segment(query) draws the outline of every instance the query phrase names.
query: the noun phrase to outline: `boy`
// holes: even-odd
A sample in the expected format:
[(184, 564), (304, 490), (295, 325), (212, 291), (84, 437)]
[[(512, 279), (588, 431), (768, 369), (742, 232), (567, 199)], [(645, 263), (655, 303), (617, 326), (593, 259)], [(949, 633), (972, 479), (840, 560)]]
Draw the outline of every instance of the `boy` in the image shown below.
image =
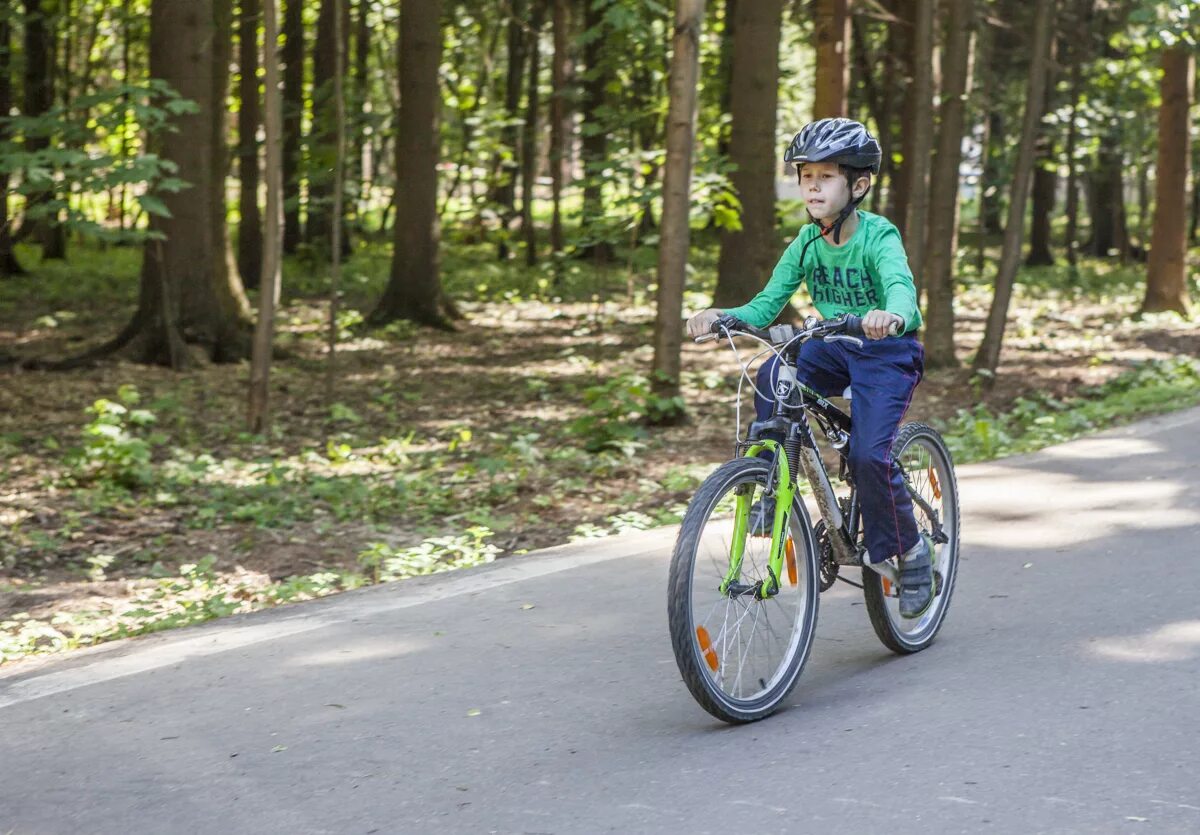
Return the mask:
[[(933, 602), (933, 578), (930, 543), (919, 534), (909, 495), (891, 456), (891, 445), (923, 370), (923, 349), (914, 335), (921, 325), (914, 282), (898, 231), (887, 219), (858, 209), (881, 165), (880, 145), (861, 123), (843, 118), (829, 118), (810, 123), (797, 134), (785, 154), (785, 162), (795, 164), (810, 221), (783, 253), (766, 287), (745, 305), (725, 310), (709, 309), (696, 314), (687, 323), (692, 338), (709, 333), (712, 323), (724, 312), (763, 329), (777, 317), (804, 279), (818, 313), (829, 319), (847, 312), (862, 316), (866, 340), (860, 349), (851, 342), (811, 340), (802, 346), (797, 363), (797, 377), (824, 396), (838, 395), (850, 384), (853, 390), (853, 428), (848, 459), (863, 508), (864, 537), (871, 563), (900, 555), (900, 613), (907, 619), (923, 615)], [(758, 372), (757, 391), (773, 393), (778, 361), (771, 359)], [(758, 420), (770, 419), (773, 402), (755, 395)], [(754, 510), (765, 521), (773, 517), (774, 508), (764, 500)], [(900, 336), (886, 339), (893, 327)]]

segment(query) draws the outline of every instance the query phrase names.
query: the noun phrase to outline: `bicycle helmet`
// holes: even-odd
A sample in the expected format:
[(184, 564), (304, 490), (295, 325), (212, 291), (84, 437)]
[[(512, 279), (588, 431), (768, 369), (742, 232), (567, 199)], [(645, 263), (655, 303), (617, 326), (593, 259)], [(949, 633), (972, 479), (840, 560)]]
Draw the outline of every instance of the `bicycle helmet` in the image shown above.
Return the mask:
[[(853, 172), (868, 170), (875, 175), (879, 173), (882, 156), (880, 145), (863, 124), (847, 118), (833, 117), (818, 120), (806, 125), (793, 139), (784, 155), (785, 162), (797, 164), (798, 169), (806, 163), (827, 162), (836, 164), (848, 170), (847, 179), (852, 189), (855, 177)], [(865, 198), (870, 189), (869, 184), (867, 191), (857, 198), (852, 198), (828, 227), (808, 213), (810, 220), (822, 228), (822, 236), (832, 234), (835, 243), (840, 242), (840, 231), (843, 223)], [(801, 262), (807, 249), (807, 244), (801, 255)]]

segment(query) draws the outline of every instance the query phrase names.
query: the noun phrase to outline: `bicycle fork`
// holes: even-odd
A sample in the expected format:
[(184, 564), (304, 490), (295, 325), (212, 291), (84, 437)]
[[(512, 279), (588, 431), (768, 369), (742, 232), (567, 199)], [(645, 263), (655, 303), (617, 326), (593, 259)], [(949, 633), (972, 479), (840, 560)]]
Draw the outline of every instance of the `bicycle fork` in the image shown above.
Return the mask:
[(775, 468), (773, 472), (775, 488), (775, 512), (772, 526), (770, 551), (768, 559), (768, 579), (764, 582), (749, 584), (740, 582), (741, 570), (749, 524), (752, 489), (739, 492), (736, 497), (734, 524), (729, 569), (719, 588), (722, 595), (739, 596), (752, 593), (761, 601), (778, 593), (785, 557), (788, 561), (787, 569), (790, 581), (795, 582), (797, 573), (794, 546), (789, 549), (785, 529), (796, 489), (791, 467), (782, 445), (773, 440), (762, 440), (747, 451), (745, 456), (752, 457), (768, 450), (775, 453)]

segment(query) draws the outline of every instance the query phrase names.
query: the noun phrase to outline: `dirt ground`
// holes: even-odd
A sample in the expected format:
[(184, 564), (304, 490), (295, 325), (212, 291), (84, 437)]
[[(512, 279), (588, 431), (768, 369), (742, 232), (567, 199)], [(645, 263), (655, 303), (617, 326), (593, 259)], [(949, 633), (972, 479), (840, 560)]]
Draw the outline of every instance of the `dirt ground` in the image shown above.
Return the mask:
[[(196, 508), (146, 498), (108, 503), (94, 512), (95, 492), (64, 484), (63, 451), (79, 444), (86, 408), (99, 397), (113, 398), (120, 385), (136, 383), (144, 404), (165, 402), (157, 429), (170, 439), (155, 455), (174, 445), (211, 456), (301, 458), (307, 450), (325, 451), (331, 439), (360, 449), (411, 433), (413, 449), (469, 428), (484, 455), (525, 432), (537, 432), (543, 450), (574, 443), (566, 426), (586, 410), (579, 392), (620, 372), (648, 369), (653, 310), (614, 301), (588, 304), (465, 302), (467, 317), (457, 333), (403, 329), (399, 338), (354, 335), (339, 346), (333, 400), (327, 397), (319, 304), (294, 303), (281, 318), (281, 355), (271, 377), (275, 430), (268, 440), (243, 435), (248, 365), (203, 365), (184, 374), (112, 360), (68, 373), (0, 369), (0, 438), (5, 459), (0, 473), (0, 554), (0, 621), (20, 612), (43, 620), (61, 612), (86, 612), (112, 604), (153, 582), (153, 565), (173, 567), (213, 553), (218, 570), (265, 582), (332, 568), (362, 571), (355, 557), (372, 540), (408, 544), (468, 526), (470, 515), (453, 511), (411, 518), (400, 508), (382, 525), (320, 517), (279, 527), (221, 517), (202, 528), (188, 522)], [(1020, 291), (1015, 297), (999, 375), (991, 388), (972, 383), (968, 367), (928, 372), (911, 406), (909, 419), (944, 420), (983, 401), (995, 411), (1036, 392), (1064, 399), (1148, 359), (1200, 355), (1200, 325), (1171, 316), (1131, 320), (1135, 298)], [(566, 484), (553, 468), (531, 467), (510, 496), (491, 505), (488, 518), (502, 557), (567, 541), (579, 525), (631, 510), (645, 511), (685, 502), (690, 490), (651, 489), (683, 466), (702, 469), (729, 457), (735, 425), (732, 403), (738, 371), (727, 346), (686, 344), (683, 349), (688, 422), (650, 431), (637, 455), (613, 464), (599, 477), (582, 477)], [(62, 356), (115, 331), (130, 312), (120, 305), (98, 305), (52, 327), (38, 318), (54, 312), (53, 302), (36, 303), (0, 320), (0, 351), (17, 357)], [(970, 358), (982, 334), (989, 294), (979, 287), (960, 298), (958, 345), (961, 360)], [(86, 560), (99, 552), (114, 558), (100, 577)], [(352, 410), (353, 421), (330, 420), (332, 401)]]

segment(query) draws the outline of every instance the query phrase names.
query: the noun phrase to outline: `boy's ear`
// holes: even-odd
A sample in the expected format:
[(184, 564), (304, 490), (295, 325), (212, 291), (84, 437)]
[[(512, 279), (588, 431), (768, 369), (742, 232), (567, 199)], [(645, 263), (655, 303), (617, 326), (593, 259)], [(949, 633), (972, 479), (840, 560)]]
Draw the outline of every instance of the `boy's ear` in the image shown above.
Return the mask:
[(856, 198), (863, 196), (870, 187), (870, 182), (869, 178), (864, 176), (857, 179), (852, 190), (852, 194)]

